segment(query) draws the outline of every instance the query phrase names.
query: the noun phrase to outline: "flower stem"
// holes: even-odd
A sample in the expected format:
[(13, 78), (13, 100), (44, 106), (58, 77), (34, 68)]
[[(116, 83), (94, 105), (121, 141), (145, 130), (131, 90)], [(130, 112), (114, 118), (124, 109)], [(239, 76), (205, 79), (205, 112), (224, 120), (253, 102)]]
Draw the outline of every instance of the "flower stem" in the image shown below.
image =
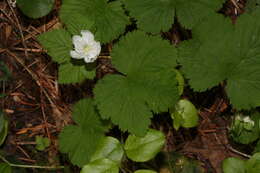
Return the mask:
[(64, 169), (64, 166), (47, 166), (31, 165), (15, 164), (11, 163), (2, 156), (0, 154), (0, 159), (2, 160), (10, 166), (13, 167), (28, 168), (44, 169)]

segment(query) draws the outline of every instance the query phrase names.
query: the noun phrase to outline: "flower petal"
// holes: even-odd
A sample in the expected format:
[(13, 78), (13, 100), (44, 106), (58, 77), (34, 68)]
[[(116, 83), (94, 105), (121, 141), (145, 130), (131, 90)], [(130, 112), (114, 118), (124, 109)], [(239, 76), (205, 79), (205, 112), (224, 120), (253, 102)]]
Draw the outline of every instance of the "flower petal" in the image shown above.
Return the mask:
[(83, 56), (79, 53), (75, 51), (70, 51), (70, 54), (72, 58), (79, 59), (83, 59)]
[(90, 31), (86, 30), (82, 30), (81, 32), (83, 40), (86, 42), (84, 43), (89, 43), (94, 41), (94, 36)]

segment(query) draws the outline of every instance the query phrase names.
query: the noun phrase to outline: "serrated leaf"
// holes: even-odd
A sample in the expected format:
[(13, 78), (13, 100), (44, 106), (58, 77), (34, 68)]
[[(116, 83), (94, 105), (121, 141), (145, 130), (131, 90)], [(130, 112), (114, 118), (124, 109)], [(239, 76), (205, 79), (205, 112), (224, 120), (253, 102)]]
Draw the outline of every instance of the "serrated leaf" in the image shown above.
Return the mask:
[(71, 16), (77, 17), (79, 21), (85, 20), (93, 22), (93, 26), (91, 25), (84, 25), (89, 28), (84, 28), (90, 30), (95, 33), (96, 39), (103, 43), (106, 43), (115, 39), (125, 31), (125, 28), (129, 21), (124, 12), (121, 6), (121, 2), (119, 1), (107, 2), (107, 0), (80, 0), (74, 1), (68, 0), (64, 0), (63, 3), (60, 14), (62, 21), (66, 24), (68, 28), (71, 28)]
[(6, 163), (0, 163), (0, 172), (3, 173), (12, 173), (12, 171), (11, 166), (10, 166)]
[(80, 166), (87, 164), (97, 148), (97, 146), (102, 138), (104, 137), (104, 133), (105, 129), (102, 125), (91, 99), (83, 99), (73, 106), (73, 118), (77, 125), (70, 125), (65, 127), (62, 131), (59, 137), (60, 151), (63, 153), (68, 153), (70, 159), (73, 164)]
[(92, 162), (84, 166), (82, 170), (81, 169), (81, 173), (119, 173), (119, 168), (117, 164), (117, 163), (105, 158), (101, 159), (100, 159)]
[(55, 1), (53, 0), (18, 0), (16, 1), (18, 6), (25, 15), (32, 18), (39, 18), (44, 16), (48, 14), (52, 9), (54, 5)]
[(144, 137), (140, 137), (133, 135), (129, 135), (125, 143), (124, 149), (129, 159), (130, 159), (136, 162), (145, 162), (155, 157), (157, 153), (161, 150), (165, 143), (165, 137), (163, 133), (157, 130), (151, 129), (149, 129), (149, 130), (145, 136)]
[(260, 23), (257, 16), (252, 16), (245, 14), (240, 16), (235, 26), (232, 27), (231, 20), (227, 19), (218, 15), (212, 16), (193, 29), (193, 39), (183, 43), (180, 48), (180, 56), (179, 60), (183, 66), (183, 72), (189, 80), (191, 87), (196, 91), (203, 91), (217, 85), (221, 82), (225, 80), (227, 81), (227, 93), (233, 106), (238, 109), (249, 109), (260, 105), (260, 38), (259, 32), (260, 30)]
[(242, 159), (236, 158), (231, 157), (226, 159), (225, 159), (222, 164), (222, 167), (223, 173), (245, 173), (245, 161), (241, 160)]
[(94, 78), (96, 73), (95, 74), (95, 69), (92, 69), (94, 68), (88, 70), (85, 64), (82, 65), (82, 64), (77, 65), (70, 62), (66, 63), (59, 66), (59, 70), (58, 75), (59, 75), (58, 82), (61, 84), (78, 83), (79, 83), (85, 80), (86, 79), (92, 79)]
[(185, 83), (184, 78), (180, 71), (179, 70), (175, 70), (176, 74), (176, 78), (178, 82), (178, 87), (179, 95), (182, 95), (183, 94), (184, 86)]
[(115, 138), (109, 136), (103, 139), (98, 146), (96, 151), (94, 155), (92, 156), (90, 161), (92, 162), (96, 160), (106, 158), (115, 162), (119, 165), (123, 156), (124, 153), (123, 148), (120, 142)]
[(62, 63), (70, 61), (71, 57), (70, 56), (70, 50), (72, 50), (72, 40), (70, 35), (66, 30), (62, 29), (56, 29), (58, 30), (54, 30), (41, 34), (38, 38), (38, 40), (47, 51), (47, 53), (51, 56), (53, 61), (60, 63)]
[(119, 125), (120, 129), (124, 131), (128, 130), (130, 132), (141, 136), (145, 134), (150, 123), (150, 119), (152, 116), (152, 111), (156, 113), (167, 111), (177, 100), (179, 96), (174, 68), (176, 65), (176, 50), (166, 41), (164, 41), (159, 37), (146, 36), (143, 32), (134, 32), (129, 34), (116, 45), (112, 51), (112, 63), (117, 70), (125, 75), (107, 75), (97, 83), (94, 90), (96, 103), (102, 117), (106, 119), (110, 118), (114, 124)]
[(218, 10), (221, 6), (224, 0), (209, 0), (211, 1), (205, 0), (196, 1), (184, 0), (141, 0), (143, 1), (137, 0), (125, 0), (126, 7), (130, 11), (130, 15), (131, 15), (137, 19), (137, 23), (139, 28), (147, 32), (157, 33), (161, 31), (166, 31), (170, 29), (174, 22), (175, 13), (179, 20), (179, 21), (183, 26), (190, 29), (191, 28), (198, 23), (205, 17), (210, 15)]

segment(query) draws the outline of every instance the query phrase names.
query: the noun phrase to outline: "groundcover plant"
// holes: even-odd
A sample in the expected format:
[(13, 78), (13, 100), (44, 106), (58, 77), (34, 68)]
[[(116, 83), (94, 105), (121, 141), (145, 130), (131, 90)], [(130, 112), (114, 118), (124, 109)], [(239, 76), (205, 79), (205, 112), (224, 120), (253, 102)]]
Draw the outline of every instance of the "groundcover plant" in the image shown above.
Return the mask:
[[(239, 0), (201, 0), (195, 1), (185, 0), (63, 0), (58, 14), (61, 23), (61, 27), (39, 34), (37, 39), (53, 62), (58, 63), (58, 84), (63, 85), (79, 85), (87, 81), (94, 81), (89, 97), (78, 99), (72, 107), (72, 123), (63, 127), (58, 136), (58, 147), (61, 155), (82, 173), (116, 173), (123, 172), (150, 173), (167, 171), (187, 173), (198, 172), (206, 172), (213, 168), (215, 172), (234, 173), (255, 173), (260, 172), (260, 115), (259, 111), (260, 99), (260, 13), (257, 0), (240, 3)], [(222, 133), (222, 137), (233, 142), (237, 149), (222, 141), (216, 137), (218, 144), (234, 153), (225, 155), (216, 162), (213, 157), (209, 157), (210, 168), (196, 156), (185, 157), (179, 153), (189, 156), (187, 151), (196, 155), (201, 152), (205, 154), (203, 148), (198, 152), (188, 144), (181, 147), (174, 144), (170, 150), (171, 141), (178, 137), (176, 133), (180, 130), (195, 134), (202, 134), (210, 144), (213, 140), (206, 137), (207, 133)], [(195, 98), (211, 94), (212, 92), (225, 102), (207, 110), (203, 112), (201, 99)], [(11, 163), (2, 156), (0, 157), (5, 163), (0, 164), (0, 172), (8, 173), (15, 167), (41, 168), (52, 169), (63, 172), (63, 166), (57, 167), (48, 167), (21, 165)], [(101, 77), (97, 77), (100, 59), (104, 58), (104, 52), (114, 71)], [(215, 117), (229, 118), (229, 123), (222, 132), (220, 127), (211, 127), (206, 124), (219, 125)], [(43, 150), (51, 144), (47, 138), (36, 137), (38, 150)], [(6, 136), (8, 124), (2, 114), (0, 127), (2, 144)], [(232, 18), (223, 12), (231, 4), (236, 16)], [(24, 4), (20, 5), (21, 11), (28, 15), (28, 7), (24, 10)], [(169, 38), (174, 38), (177, 31), (181, 36), (173, 41)], [(250, 146), (246, 153), (242, 153), (244, 146)], [(199, 138), (192, 137), (186, 140), (195, 141)], [(208, 151), (207, 155), (214, 155)]]

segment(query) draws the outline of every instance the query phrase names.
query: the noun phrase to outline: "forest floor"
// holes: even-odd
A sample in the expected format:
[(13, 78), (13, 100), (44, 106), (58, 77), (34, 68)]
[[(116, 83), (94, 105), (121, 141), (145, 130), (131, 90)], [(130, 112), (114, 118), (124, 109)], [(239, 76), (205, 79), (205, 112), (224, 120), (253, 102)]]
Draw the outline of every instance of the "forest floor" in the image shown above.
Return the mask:
[[(1, 108), (9, 120), (9, 127), (8, 136), (1, 149), (7, 159), (12, 162), (30, 165), (70, 165), (64, 156), (59, 153), (57, 139), (59, 133), (64, 126), (71, 123), (71, 105), (83, 97), (93, 97), (92, 90), (97, 80), (106, 74), (114, 72), (109, 59), (98, 59), (97, 77), (92, 81), (85, 81), (84, 83), (75, 85), (59, 85), (57, 82), (57, 64), (53, 62), (36, 40), (37, 36), (42, 33), (53, 29), (62, 27), (58, 17), (59, 8), (61, 4), (60, 0), (57, 0), (53, 11), (48, 15), (39, 19), (30, 19), (24, 16), (18, 9), (11, 6), (5, 1), (0, 1), (0, 60), (6, 64), (11, 74), (11, 79), (6, 82), (1, 82), (0, 91), (6, 95), (0, 99)], [(228, 137), (228, 129), (230, 122), (230, 116), (225, 116), (232, 113), (224, 92), (221, 87), (215, 87), (209, 92), (199, 93), (195, 93), (186, 87), (183, 97), (192, 101), (199, 110), (200, 122), (197, 128), (174, 130), (171, 125), (171, 120), (169, 117), (163, 118), (154, 118), (153, 122), (153, 126), (165, 132), (167, 139), (167, 143), (163, 151), (180, 153), (190, 158), (197, 160), (206, 172), (221, 172), (221, 163), (225, 158), (233, 156), (237, 157), (244, 158), (244, 154), (237, 151), (250, 152), (251, 148), (246, 146), (235, 149), (237, 146), (231, 143)], [(230, 17), (235, 21), (237, 15), (243, 12), (244, 1), (239, 1), (240, 9), (239, 11), (231, 1), (228, 1), (220, 12)], [(181, 40), (185, 39), (181, 30), (175, 28), (163, 34), (166, 38), (171, 40), (173, 44), (178, 44)], [(43, 151), (39, 151), (35, 148), (36, 144), (35, 140), (36, 136), (47, 137), (51, 142), (50, 146)], [(62, 170), (48, 171), (50, 170), (28, 169), (17, 169), (16, 172), (63, 172)], [(72, 172), (78, 172), (78, 168), (71, 168)], [(133, 166), (128, 162), (129, 170), (131, 170)], [(0, 68), (0, 78), (3, 73)]]

